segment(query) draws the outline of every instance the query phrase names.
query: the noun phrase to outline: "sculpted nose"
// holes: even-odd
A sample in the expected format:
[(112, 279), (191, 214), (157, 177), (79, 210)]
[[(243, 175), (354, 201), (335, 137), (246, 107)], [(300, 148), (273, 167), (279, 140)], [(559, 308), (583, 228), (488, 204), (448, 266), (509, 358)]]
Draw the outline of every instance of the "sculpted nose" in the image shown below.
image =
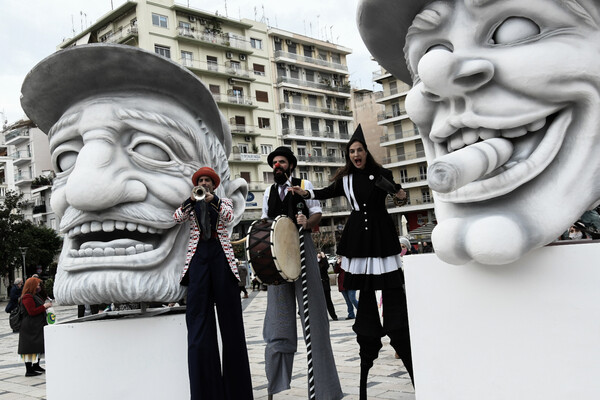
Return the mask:
[(460, 96), (478, 89), (488, 83), (494, 77), (494, 65), (489, 61), (484, 59), (467, 57), (461, 57), (450, 51), (442, 50), (433, 50), (423, 56), (418, 66), (418, 72), (421, 79), (424, 84), (423, 94), (431, 100), (434, 101)]
[(129, 202), (142, 201), (146, 198), (147, 191), (145, 185), (133, 177), (135, 170), (131, 168), (129, 162), (122, 152), (121, 146), (102, 140), (95, 140), (86, 143), (80, 151), (74, 168), (69, 177), (65, 188), (67, 201), (70, 205), (80, 210), (88, 211), (105, 209), (120, 204)]

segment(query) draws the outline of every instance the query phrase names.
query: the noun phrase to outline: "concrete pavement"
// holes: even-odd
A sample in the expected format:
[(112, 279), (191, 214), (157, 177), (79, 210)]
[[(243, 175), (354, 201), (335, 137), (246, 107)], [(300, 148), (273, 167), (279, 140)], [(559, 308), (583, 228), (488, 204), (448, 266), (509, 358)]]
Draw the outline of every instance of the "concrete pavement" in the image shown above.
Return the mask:
[[(7, 302), (1, 302), (2, 308), (0, 315), (0, 400), (35, 400), (46, 399), (46, 388), (45, 375), (26, 378), (24, 365), (17, 355), (18, 334), (13, 334), (8, 323), (8, 315), (2, 311)], [(331, 340), (341, 384), (345, 400), (358, 399), (358, 387), (360, 368), (359, 350), (352, 327), (353, 321), (343, 319), (346, 315), (346, 306), (341, 294), (333, 286), (332, 297), (340, 321), (330, 321)], [(262, 332), (264, 313), (266, 306), (266, 291), (249, 291), (249, 299), (242, 299), (247, 342), (254, 390), (254, 399), (259, 400), (267, 400), (267, 383), (264, 371), (264, 343), (262, 339)], [(415, 400), (415, 394), (409, 378), (400, 360), (395, 359), (393, 349), (389, 344), (389, 340), (384, 337), (384, 345), (369, 375), (369, 399)], [(302, 336), (298, 337), (298, 351), (295, 357), (291, 389), (274, 395), (274, 400), (303, 400), (307, 398), (306, 348)], [(76, 318), (77, 310), (76, 306), (54, 306), (59, 323)], [(300, 322), (297, 318), (299, 335), (301, 335)]]

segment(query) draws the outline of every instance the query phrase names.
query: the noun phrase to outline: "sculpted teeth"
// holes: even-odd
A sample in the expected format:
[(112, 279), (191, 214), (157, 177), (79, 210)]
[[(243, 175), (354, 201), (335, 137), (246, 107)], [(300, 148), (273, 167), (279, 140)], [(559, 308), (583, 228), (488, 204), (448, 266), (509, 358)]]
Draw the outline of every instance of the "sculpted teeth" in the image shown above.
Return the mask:
[(492, 138), (503, 137), (508, 139), (512, 139), (524, 136), (529, 132), (534, 132), (543, 128), (546, 123), (546, 118), (541, 118), (541, 119), (520, 127), (500, 130), (480, 127), (476, 129), (465, 127), (459, 130), (454, 134), (448, 138), (446, 143), (448, 152), (452, 152), (460, 149), (466, 146), (476, 143), (479, 139), (483, 140), (487, 140)]
[(96, 221), (86, 222), (69, 230), (68, 235), (71, 238), (81, 234), (86, 234), (92, 232), (112, 232), (116, 230), (127, 230), (132, 232), (137, 230), (141, 233), (160, 234), (162, 230), (146, 226), (141, 224), (137, 224), (129, 222), (127, 223), (119, 221), (104, 221), (102, 222)]
[(132, 246), (115, 248), (111, 247), (101, 248), (87, 248), (78, 250), (72, 249), (69, 252), (70, 256), (75, 258), (78, 257), (108, 257), (118, 255), (132, 255), (147, 252), (154, 250), (154, 246), (150, 244), (139, 244)]

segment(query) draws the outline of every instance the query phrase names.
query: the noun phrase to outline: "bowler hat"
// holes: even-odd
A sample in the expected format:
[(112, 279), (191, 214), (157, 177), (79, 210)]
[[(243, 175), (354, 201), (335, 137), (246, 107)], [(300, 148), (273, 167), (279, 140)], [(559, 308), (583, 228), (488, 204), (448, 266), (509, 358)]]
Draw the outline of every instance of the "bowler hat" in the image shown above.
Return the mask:
[(193, 174), (192, 181), (193, 185), (197, 187), (197, 182), (200, 177), (204, 176), (208, 176), (212, 180), (214, 185), (214, 190), (218, 187), (220, 183), (220, 179), (218, 175), (212, 168), (208, 167), (203, 167), (199, 169)]
[(230, 155), (232, 139), (229, 127), (210, 92), (195, 74), (175, 62), (151, 52), (131, 46), (112, 44), (97, 43), (71, 47), (54, 53), (38, 63), (26, 76), (21, 89), (21, 105), (26, 114), (43, 132), (48, 133), (52, 126), (58, 121), (65, 111), (73, 105), (90, 97), (104, 94), (148, 92), (165, 96), (172, 99), (207, 126), (208, 130), (216, 136), (222, 144), (227, 155)]
[(269, 166), (273, 167), (273, 161), (274, 157), (279, 156), (284, 156), (288, 161), (290, 165), (290, 169), (293, 170), (297, 165), (297, 160), (295, 156), (292, 152), (291, 149), (285, 146), (280, 146), (273, 151), (268, 155), (267, 159)]
[(414, 17), (428, 4), (435, 0), (361, 0), (357, 10), (357, 23), (362, 39), (373, 57), (377, 60), (380, 65), (397, 78), (409, 84), (412, 84), (412, 76), (406, 64), (404, 49), (408, 29), (412, 24)]

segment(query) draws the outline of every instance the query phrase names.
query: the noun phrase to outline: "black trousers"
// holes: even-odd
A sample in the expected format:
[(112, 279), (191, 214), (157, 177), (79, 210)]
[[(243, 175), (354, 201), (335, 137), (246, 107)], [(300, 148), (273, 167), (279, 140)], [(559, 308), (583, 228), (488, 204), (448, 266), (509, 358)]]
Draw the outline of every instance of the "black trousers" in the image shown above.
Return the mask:
[[(186, 316), (188, 335), (188, 366), (191, 396), (191, 400), (214, 400), (253, 399), (252, 386), (242, 315), (241, 302), (239, 295), (238, 281), (230, 268), (218, 239), (212, 238), (207, 241), (200, 240), (188, 271), (189, 277)], [(215, 304), (217, 312), (222, 342), (222, 366), (219, 353), (215, 312)]]

